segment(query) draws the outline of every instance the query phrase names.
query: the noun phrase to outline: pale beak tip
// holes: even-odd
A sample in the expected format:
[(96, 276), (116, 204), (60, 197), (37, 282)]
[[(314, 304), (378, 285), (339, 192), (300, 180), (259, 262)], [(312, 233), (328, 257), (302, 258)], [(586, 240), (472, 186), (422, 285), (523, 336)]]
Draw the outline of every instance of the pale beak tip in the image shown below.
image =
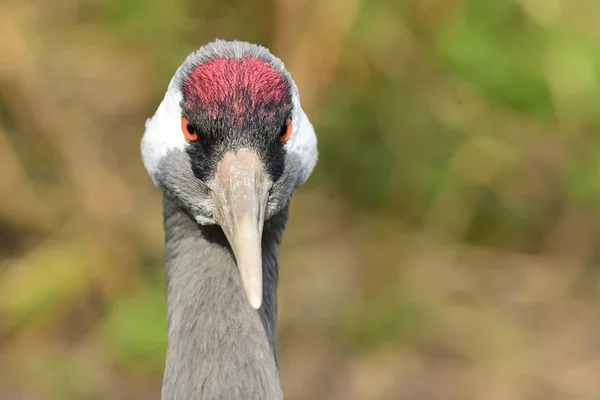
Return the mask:
[(256, 310), (257, 310), (261, 307), (262, 303), (262, 295), (258, 294), (260, 295), (250, 296), (249, 298), (249, 302), (252, 308), (253, 308)]

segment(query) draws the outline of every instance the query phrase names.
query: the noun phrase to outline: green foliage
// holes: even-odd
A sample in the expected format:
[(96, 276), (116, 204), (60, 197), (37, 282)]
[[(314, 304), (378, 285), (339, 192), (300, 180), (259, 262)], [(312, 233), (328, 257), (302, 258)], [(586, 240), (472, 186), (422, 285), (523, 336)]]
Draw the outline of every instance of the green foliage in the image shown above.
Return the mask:
[(23, 258), (13, 263), (7, 263), (0, 285), (0, 291), (3, 295), (0, 299), (0, 312), (3, 317), (2, 325), (8, 327), (20, 324), (25, 320), (35, 321), (52, 317), (60, 312), (61, 308), (70, 302), (77, 299), (87, 288), (85, 273), (88, 266), (86, 259), (85, 246), (80, 242), (75, 241), (70, 243), (52, 242), (38, 247)]
[(105, 330), (109, 345), (116, 360), (129, 368), (144, 371), (162, 371), (166, 354), (166, 305), (164, 295), (164, 287), (160, 285), (147, 285), (125, 298), (116, 299), (111, 311), (107, 318)]
[(376, 296), (367, 300), (360, 311), (355, 310), (347, 316), (338, 334), (342, 337), (346, 352), (367, 352), (379, 346), (389, 343), (401, 346), (413, 346), (426, 340), (430, 328), (429, 324), (430, 312), (423, 300), (419, 296), (405, 287), (404, 290), (400, 291), (393, 295)]
[(572, 200), (578, 204), (595, 209), (600, 202), (600, 151), (596, 148), (586, 148), (579, 157), (574, 159), (568, 171), (567, 180), (567, 190)]
[[(368, 101), (374, 93), (370, 91), (353, 100), (342, 99), (334, 95), (334, 104), (339, 107), (342, 102), (342, 111), (338, 108), (332, 112), (324, 111), (330, 117), (316, 127), (326, 133), (318, 145), (324, 155), (319, 170), (335, 176), (339, 190), (347, 192), (361, 206), (368, 209), (373, 209), (381, 206), (384, 200), (388, 197), (390, 189), (390, 174), (393, 164), (393, 155), (386, 144), (378, 122), (378, 115), (385, 110), (376, 110), (377, 104)], [(382, 85), (381, 90), (385, 90)]]
[(177, 0), (168, 5), (158, 0), (111, 0), (104, 2), (99, 2), (100, 11), (96, 18), (115, 27), (123, 38), (136, 42), (150, 41), (156, 44), (169, 39), (182, 39), (181, 35), (189, 30), (186, 14), (187, 7), (186, 2)]
[(464, 14), (438, 35), (438, 47), (440, 56), (461, 75), (488, 94), (493, 100), (522, 112), (535, 115), (546, 116), (552, 112), (551, 100), (543, 69), (543, 61), (546, 36), (543, 31), (532, 23), (514, 3), (504, 2), (470, 0), (467, 4)]

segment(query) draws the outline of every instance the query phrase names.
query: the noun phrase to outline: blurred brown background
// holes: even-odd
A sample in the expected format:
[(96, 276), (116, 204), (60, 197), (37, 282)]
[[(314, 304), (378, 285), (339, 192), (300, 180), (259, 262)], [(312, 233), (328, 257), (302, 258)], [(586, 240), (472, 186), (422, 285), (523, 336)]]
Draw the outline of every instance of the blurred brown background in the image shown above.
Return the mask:
[(380, 1), (354, 0), (201, 0), (2, 0), (0, 8), (0, 399), (159, 399), (166, 340), (162, 272), (162, 236), (160, 195), (143, 169), (138, 148), (146, 119), (154, 113), (173, 73), (188, 53), (216, 37), (261, 43), (283, 59), (299, 87), (304, 107), (317, 129), (321, 159), (313, 176), (293, 199), (291, 217), (281, 253), (280, 322), (282, 381), (287, 400), (314, 399), (600, 399), (600, 299), (598, 290), (600, 258), (600, 3), (594, 0), (437, 0)]

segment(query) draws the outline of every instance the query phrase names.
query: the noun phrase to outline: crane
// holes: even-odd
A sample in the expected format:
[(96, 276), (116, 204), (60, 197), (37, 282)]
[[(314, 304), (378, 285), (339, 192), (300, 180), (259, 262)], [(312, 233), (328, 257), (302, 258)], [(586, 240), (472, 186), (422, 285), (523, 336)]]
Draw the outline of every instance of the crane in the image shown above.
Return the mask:
[(307, 180), (318, 160), (317, 140), (313, 127), (301, 106), (297, 87), (281, 60), (271, 54), (267, 48), (245, 42), (216, 40), (189, 54), (170, 81), (166, 94), (152, 117), (147, 120), (141, 143), (142, 159), (147, 172), (162, 194), (168, 344), (162, 390), (162, 400), (221, 399), (283, 399), (279, 375), (277, 329), (278, 250), (288, 218), (289, 201), (295, 190)]

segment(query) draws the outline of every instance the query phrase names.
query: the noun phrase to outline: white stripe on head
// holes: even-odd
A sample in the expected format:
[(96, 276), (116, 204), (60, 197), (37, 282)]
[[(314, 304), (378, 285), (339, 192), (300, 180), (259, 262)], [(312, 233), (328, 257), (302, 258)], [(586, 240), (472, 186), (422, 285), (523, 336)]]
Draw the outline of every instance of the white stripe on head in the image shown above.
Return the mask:
[(288, 152), (294, 154), (296, 159), (301, 161), (303, 165), (298, 178), (298, 186), (302, 185), (306, 181), (316, 165), (318, 159), (317, 138), (313, 126), (301, 106), (300, 101), (299, 93), (295, 83), (291, 79), (293, 101), (294, 107), (292, 121), (292, 134), (285, 146)]
[(143, 161), (145, 167), (152, 178), (156, 185), (159, 171), (159, 162), (166, 155), (169, 150), (176, 149), (184, 150), (186, 146), (186, 142), (181, 130), (181, 105), (182, 95), (179, 85), (179, 81), (176, 74), (171, 81), (168, 89), (154, 116), (150, 118), (146, 121), (146, 129), (141, 142), (141, 149)]

